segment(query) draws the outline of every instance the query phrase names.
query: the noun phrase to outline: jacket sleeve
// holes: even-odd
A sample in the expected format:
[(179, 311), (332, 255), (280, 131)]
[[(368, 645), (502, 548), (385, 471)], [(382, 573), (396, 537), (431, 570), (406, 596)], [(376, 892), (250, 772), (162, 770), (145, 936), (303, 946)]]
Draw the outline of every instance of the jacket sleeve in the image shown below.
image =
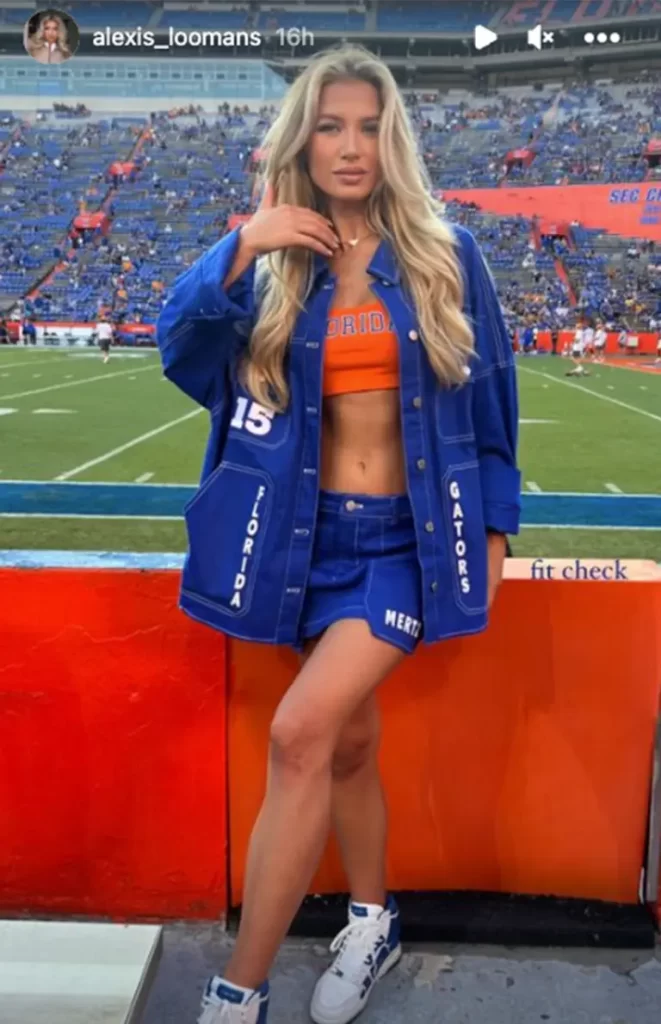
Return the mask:
[(211, 410), (222, 400), (228, 365), (248, 339), (255, 316), (254, 284), (255, 262), (225, 291), (223, 282), (233, 263), (239, 244), (239, 228), (225, 236), (176, 279), (169, 293), (157, 323), (156, 334), (164, 375), (198, 403)]
[(521, 475), (517, 465), (518, 421), (518, 397), (514, 356), (492, 274), (473, 236), (466, 229), (459, 229), (465, 256), (464, 265), (467, 281), (467, 304), (475, 336), (476, 359), (473, 364), (473, 416), (480, 473), (485, 528), (501, 533), (518, 534), (520, 525), (521, 501)]

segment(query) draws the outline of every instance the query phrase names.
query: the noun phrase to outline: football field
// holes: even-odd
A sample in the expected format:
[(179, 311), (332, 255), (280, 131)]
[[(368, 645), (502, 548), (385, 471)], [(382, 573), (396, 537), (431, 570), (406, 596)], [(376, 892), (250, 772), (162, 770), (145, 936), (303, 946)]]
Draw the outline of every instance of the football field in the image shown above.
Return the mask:
[[(106, 366), (95, 349), (29, 349), (13, 346), (0, 350), (0, 549), (123, 552), (183, 552), (187, 544), (182, 509), (198, 484), (208, 430), (208, 415), (163, 377), (156, 351), (114, 351)], [(523, 528), (512, 544), (516, 556), (650, 557), (661, 562), (661, 373), (647, 360), (590, 368), (590, 378), (579, 380), (564, 377), (570, 362), (559, 357), (518, 357), (520, 405), (520, 463), (523, 475)]]

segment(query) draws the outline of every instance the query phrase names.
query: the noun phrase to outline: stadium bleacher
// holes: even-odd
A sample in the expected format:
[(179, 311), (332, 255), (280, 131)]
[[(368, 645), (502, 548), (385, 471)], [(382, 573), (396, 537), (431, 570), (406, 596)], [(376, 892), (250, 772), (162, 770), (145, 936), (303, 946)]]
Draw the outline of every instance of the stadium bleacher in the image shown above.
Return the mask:
[[(258, 145), (268, 122), (267, 112), (229, 111), (214, 117), (157, 115), (150, 119), (155, 138), (145, 144), (137, 175), (113, 190), (110, 208), (112, 229), (108, 238), (96, 237), (74, 251), (62, 241), (82, 197), (98, 207), (109, 185), (104, 176), (113, 159), (125, 159), (146, 116), (93, 122), (71, 128), (30, 127), (11, 146), (6, 169), (0, 180), (0, 217), (7, 221), (21, 211), (20, 236), (2, 247), (6, 267), (0, 278), (0, 303), (7, 304), (24, 294), (59, 259), (60, 269), (28, 306), (43, 321), (92, 321), (105, 309), (119, 322), (155, 323), (168, 285), (225, 231), (231, 214), (249, 212), (252, 183), (249, 156)], [(554, 125), (544, 122), (551, 102), (522, 89), (503, 90), (485, 98), (458, 94), (442, 104), (415, 102), (409, 107), (433, 185), (440, 189), (472, 186), (493, 188), (504, 182), (538, 184), (642, 180), (650, 173), (640, 154), (661, 113), (661, 88), (643, 81), (598, 88), (587, 86), (569, 89), (555, 111)], [(488, 254), (511, 327), (533, 313), (540, 327), (561, 327), (579, 312), (600, 312), (614, 323), (622, 315), (645, 330), (659, 318), (659, 279), (645, 252), (645, 273), (627, 273), (628, 298), (612, 298), (611, 276), (621, 273), (628, 242), (603, 234), (577, 231), (566, 249), (536, 243), (529, 220), (490, 216), (449, 203), (447, 216), (468, 224)], [(537, 154), (529, 168), (506, 170), (503, 157), (510, 149), (530, 143)], [(558, 272), (558, 263), (566, 270), (569, 286)]]
[[(151, 4), (137, 0), (133, 2), (102, 3), (97, 0), (84, 0), (86, 2), (68, 6), (81, 29), (105, 28), (108, 24), (114, 28), (131, 28), (141, 25), (145, 28), (151, 17), (156, 13), (156, 8)], [(67, 5), (63, 3), (62, 8), (67, 9)], [(23, 22), (25, 17), (23, 12)]]
[[(0, 110), (0, 311), (29, 295), (26, 307), (45, 321), (93, 322), (104, 309), (118, 322), (155, 322), (171, 281), (224, 232), (231, 214), (249, 212), (253, 182), (250, 154), (258, 147), (273, 111), (219, 108), (217, 115), (197, 109), (174, 117), (147, 104), (124, 118), (85, 113), (84, 123), (72, 123), (70, 107), (41, 114), (42, 122), (22, 122)], [(432, 185), (436, 190), (655, 181), (661, 177), (646, 155), (647, 144), (661, 133), (661, 89), (655, 76), (643, 73), (615, 83), (575, 81), (538, 90), (533, 85), (469, 90), (454, 87), (435, 97), (409, 94), (409, 110)], [(469, 225), (487, 252), (511, 325), (532, 314), (541, 326), (561, 326), (580, 313), (607, 315), (612, 322), (625, 315), (642, 328), (659, 318), (659, 276), (653, 247), (630, 257), (631, 241), (574, 226), (565, 241), (541, 238), (528, 219), (492, 215), (449, 202), (446, 215)], [(206, 6), (172, 9), (148, 0), (105, 2), (68, 3), (83, 32), (109, 24), (118, 27), (272, 30), (296, 26), (327, 33), (362, 32), (370, 22), (379, 32), (468, 32), (478, 19), (495, 27), (524, 27), (539, 17), (540, 5), (449, 0), (441, 5), (410, 0), (386, 1), (370, 10), (349, 3), (301, 10), (293, 4), (278, 6), (239, 3), (216, 11)], [(90, 212), (104, 208), (110, 216), (110, 233), (88, 231), (78, 240), (70, 229), (83, 201)], [(154, 136), (145, 140), (135, 174), (114, 183), (106, 172), (113, 161), (127, 160), (139, 134), (150, 125)], [(550, 21), (577, 19), (575, 4), (560, 0), (547, 7)], [(26, 8), (0, 8), (0, 24), (17, 24), (24, 18)], [(605, 0), (602, 15), (617, 16), (627, 7), (618, 0)], [(614, 298), (613, 277), (626, 284), (626, 297)], [(509, 152), (529, 150), (529, 161), (508, 160)], [(642, 16), (653, 11), (652, 0), (642, 0), (637, 9)], [(183, 74), (173, 64), (169, 73), (181, 83)]]
[[(0, 307), (29, 291), (67, 252), (67, 231), (83, 200), (96, 207), (103, 198), (107, 188), (103, 182), (106, 166), (119, 155), (129, 152), (135, 137), (129, 130), (118, 128), (105, 120), (80, 127), (40, 126), (22, 127), (1, 159), (5, 169), (0, 176), (0, 251), (4, 257), (0, 270)], [(58, 281), (53, 290), (54, 297), (50, 304), (40, 303), (53, 315), (59, 307), (58, 296), (61, 289)]]
[[(546, 25), (583, 23), (595, 18), (641, 17), (658, 15), (658, 0), (636, 0), (635, 9), (631, 0), (602, 0), (599, 4), (585, 5), (572, 0), (554, 0), (550, 3), (521, 3), (508, 0), (496, 4), (490, 0), (445, 0), (440, 3), (426, 3), (421, 0), (381, 0), (376, 13), (375, 27), (380, 32), (392, 33), (429, 32), (464, 32), (478, 22), (502, 29), (528, 29), (543, 20)], [(117, 0), (107, 4), (96, 0), (76, 0), (59, 6), (73, 14), (80, 28), (85, 31), (111, 26), (116, 28), (172, 26), (178, 29), (234, 29), (302, 26), (318, 32), (361, 31), (367, 27), (366, 13), (359, 2), (342, 4), (335, 10), (320, 4), (318, 9), (306, 10), (304, 19), (293, 3), (281, 9), (269, 4), (265, 11), (256, 12), (247, 0), (216, 12), (193, 4), (187, 9), (163, 9), (162, 5), (148, 0)], [(0, 8), (0, 25), (23, 25), (26, 17), (26, 6)]]
[[(379, 31), (390, 32), (461, 31), (473, 26), (486, 11), (487, 18), (493, 18), (493, 4), (457, 2), (444, 3), (441, 7), (415, 0), (405, 1), (392, 5), (386, 5), (378, 11), (377, 26)], [(508, 5), (502, 4), (504, 10)]]

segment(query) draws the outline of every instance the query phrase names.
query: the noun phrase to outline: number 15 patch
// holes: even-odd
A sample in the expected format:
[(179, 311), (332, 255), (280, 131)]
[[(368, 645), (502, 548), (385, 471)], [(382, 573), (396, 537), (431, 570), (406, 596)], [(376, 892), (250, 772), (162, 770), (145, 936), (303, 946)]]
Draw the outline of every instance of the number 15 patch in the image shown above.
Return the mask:
[(276, 448), (287, 440), (289, 436), (291, 420), (291, 414), (287, 412), (283, 414), (277, 413), (263, 406), (249, 396), (240, 395), (236, 399), (236, 403), (233, 416), (230, 422), (230, 435), (238, 441), (237, 432), (239, 432), (242, 441), (271, 448)]
[(245, 430), (256, 436), (263, 436), (270, 433), (273, 424), (274, 412), (245, 397), (239, 397), (237, 400), (236, 409), (230, 425), (233, 429)]

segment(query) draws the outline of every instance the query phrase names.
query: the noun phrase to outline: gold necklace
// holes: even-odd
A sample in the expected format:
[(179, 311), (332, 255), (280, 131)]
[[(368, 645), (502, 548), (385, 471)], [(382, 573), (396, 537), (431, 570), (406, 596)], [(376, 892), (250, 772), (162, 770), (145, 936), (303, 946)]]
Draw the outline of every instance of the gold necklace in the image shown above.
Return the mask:
[(362, 241), (376, 234), (377, 233), (373, 231), (369, 231), (365, 236), (353, 238), (346, 241), (342, 241), (342, 246), (344, 247), (348, 245), (354, 248)]

